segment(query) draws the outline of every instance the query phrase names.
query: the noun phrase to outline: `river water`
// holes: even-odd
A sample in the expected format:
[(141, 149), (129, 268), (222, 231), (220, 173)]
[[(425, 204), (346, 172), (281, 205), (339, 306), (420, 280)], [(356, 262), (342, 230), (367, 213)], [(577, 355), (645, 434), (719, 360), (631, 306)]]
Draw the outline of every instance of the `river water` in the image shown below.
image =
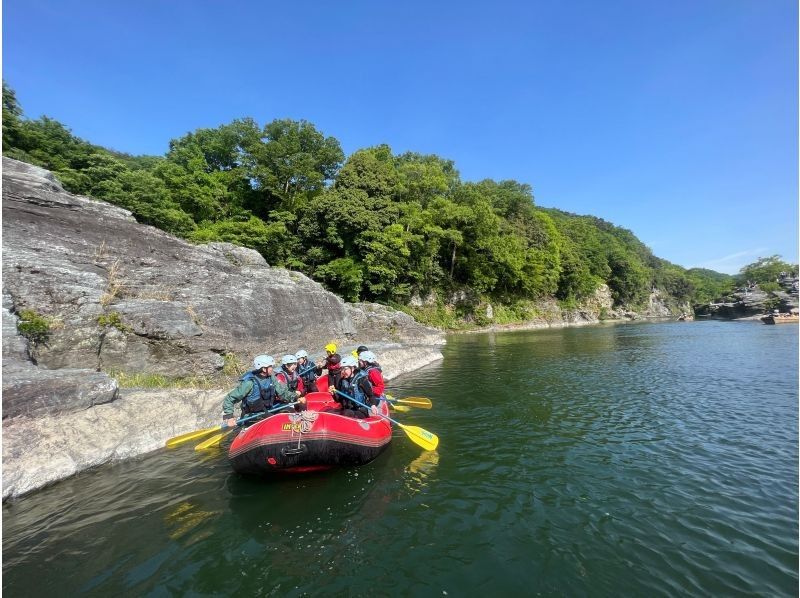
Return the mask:
[(88, 472), (3, 506), (3, 590), (10, 596), (110, 596), (339, 595), (480, 596), (484, 595), (603, 596), (746, 595), (797, 596), (798, 590), (798, 328), (749, 322), (675, 322), (593, 326), (584, 328), (449, 336), (444, 361), (389, 383), (393, 395), (431, 397), (435, 408), (396, 414), (398, 420), (433, 431), (441, 437), (438, 452), (425, 453), (398, 429), (389, 449), (367, 466), (271, 482), (242, 478), (231, 471), (223, 451), (198, 454), (190, 444)]

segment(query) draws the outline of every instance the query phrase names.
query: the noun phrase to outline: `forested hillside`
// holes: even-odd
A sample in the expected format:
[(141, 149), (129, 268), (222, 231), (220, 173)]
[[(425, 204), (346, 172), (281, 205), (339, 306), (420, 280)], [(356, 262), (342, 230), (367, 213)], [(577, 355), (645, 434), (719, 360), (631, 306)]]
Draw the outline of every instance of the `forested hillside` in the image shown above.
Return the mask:
[(407, 307), (414, 297), (436, 297), (440, 305), (455, 294), (493, 302), (513, 315), (516, 306), (555, 296), (564, 306), (573, 306), (593, 294), (599, 285), (606, 282), (616, 303), (634, 308), (646, 300), (653, 286), (667, 292), (679, 301), (700, 302), (725, 293), (733, 277), (705, 270), (687, 270), (658, 258), (629, 231), (597, 218), (536, 207), (530, 185), (511, 180), (463, 182), (454, 163), (442, 157), (411, 152), (396, 155), (388, 145), (365, 148), (345, 157), (337, 138), (325, 135), (307, 121), (275, 120), (263, 126), (247, 117), (216, 128), (197, 130), (171, 142), (165, 156), (132, 156), (108, 150), (75, 137), (66, 126), (50, 118), (26, 119), (13, 91), (3, 82), (3, 154), (53, 170), (69, 191), (102, 199), (128, 209), (140, 220), (193, 242), (227, 241), (258, 250), (270, 264), (302, 271), (350, 301), (367, 300)]

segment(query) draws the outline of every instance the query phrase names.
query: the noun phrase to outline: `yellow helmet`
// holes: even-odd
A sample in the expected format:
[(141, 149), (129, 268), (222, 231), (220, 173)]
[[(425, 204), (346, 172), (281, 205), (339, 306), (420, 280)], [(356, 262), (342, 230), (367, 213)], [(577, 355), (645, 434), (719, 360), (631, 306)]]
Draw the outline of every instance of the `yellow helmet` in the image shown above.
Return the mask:
[(325, 351), (330, 353), (332, 354), (337, 352), (337, 345), (334, 343), (330, 343), (325, 346)]

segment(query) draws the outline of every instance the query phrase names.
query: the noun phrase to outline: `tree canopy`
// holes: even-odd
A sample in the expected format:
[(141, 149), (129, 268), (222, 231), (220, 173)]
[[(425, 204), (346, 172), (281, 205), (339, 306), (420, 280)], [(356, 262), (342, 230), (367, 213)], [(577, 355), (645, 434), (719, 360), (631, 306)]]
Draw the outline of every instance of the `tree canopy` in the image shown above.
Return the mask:
[[(49, 117), (26, 119), (12, 89), (3, 83), (3, 154), (50, 169), (69, 191), (95, 197), (129, 209), (138, 220), (195, 242), (228, 241), (258, 250), (270, 264), (301, 270), (348, 300), (369, 300), (406, 305), (415, 295), (449, 297), (462, 291), (503, 304), (552, 296), (570, 303), (590, 297), (602, 283), (608, 285), (616, 304), (640, 306), (656, 286), (682, 301), (702, 301), (730, 286), (734, 278), (705, 270), (687, 270), (658, 258), (629, 231), (597, 218), (536, 207), (532, 186), (512, 180), (464, 182), (452, 160), (411, 151), (396, 155), (387, 144), (360, 149), (345, 157), (338, 140), (304, 120), (276, 119), (262, 126), (251, 118), (241, 118), (215, 128), (201, 128), (171, 141), (164, 156), (131, 156), (94, 145), (73, 135), (67, 127)], [(798, 269), (772, 256), (744, 269), (739, 277), (755, 281), (772, 279), (781, 271)]]

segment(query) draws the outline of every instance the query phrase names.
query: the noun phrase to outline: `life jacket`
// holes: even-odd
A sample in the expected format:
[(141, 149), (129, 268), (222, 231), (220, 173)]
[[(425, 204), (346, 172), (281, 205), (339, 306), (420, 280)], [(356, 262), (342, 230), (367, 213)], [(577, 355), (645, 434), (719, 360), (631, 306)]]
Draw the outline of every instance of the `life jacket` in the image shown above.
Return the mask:
[[(354, 376), (348, 379), (340, 378), (336, 386), (338, 390), (362, 402), (364, 398), (363, 393), (359, 393), (356, 377)], [(337, 395), (341, 403), (343, 409), (349, 409), (357, 412), (362, 407), (348, 398), (341, 395)]]
[(249, 372), (241, 377), (240, 381), (253, 380), (253, 386), (248, 396), (242, 402), (242, 413), (247, 414), (264, 412), (272, 407), (276, 394), (273, 377), (262, 378), (253, 372)]
[(325, 362), (325, 366), (329, 373), (339, 372), (341, 369), (340, 361), (341, 363), (341, 357), (337, 352), (326, 357)]
[(328, 371), (329, 384), (338, 387), (338, 382), (341, 377), (341, 372), (342, 372), (340, 363), (341, 359), (340, 355), (338, 353), (334, 353), (326, 358), (326, 362), (324, 367), (326, 367)]
[(380, 399), (384, 397), (385, 383), (379, 388), (368, 378), (369, 374), (372, 370), (377, 370), (381, 375), (380, 377), (383, 382), (382, 370), (380, 366), (371, 364), (362, 370), (359, 370), (358, 375), (365, 377), (369, 380), (372, 385), (375, 396)]
[(276, 374), (276, 376), (283, 376), (282, 381), (286, 383), (290, 392), (296, 392), (300, 379), (301, 378), (297, 375), (297, 371), (291, 374), (281, 366), (281, 371)]
[(353, 376), (351, 380), (351, 395), (356, 399), (362, 403), (367, 404), (365, 394), (361, 388), (359, 382), (366, 377), (365, 371), (359, 369)]
[(316, 377), (315, 366), (311, 361), (306, 361), (306, 363), (302, 365), (298, 362), (297, 372), (303, 380), (305, 388), (309, 392), (316, 388)]

